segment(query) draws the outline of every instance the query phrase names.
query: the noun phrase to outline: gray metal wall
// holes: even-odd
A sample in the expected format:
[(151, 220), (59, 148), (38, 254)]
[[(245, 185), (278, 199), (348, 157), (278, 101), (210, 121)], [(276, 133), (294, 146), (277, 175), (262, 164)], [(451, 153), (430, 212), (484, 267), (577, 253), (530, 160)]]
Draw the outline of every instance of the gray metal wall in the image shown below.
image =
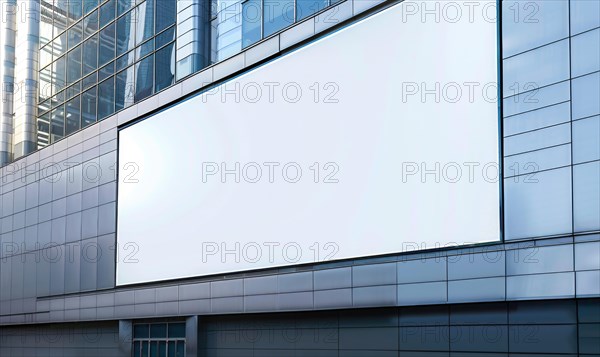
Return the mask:
[(450, 357), (466, 356), (493, 357), (524, 356), (597, 356), (600, 351), (600, 300), (563, 300), (459, 305), (334, 311), (330, 312), (294, 314), (277, 314), (207, 317), (200, 320), (200, 334), (201, 356), (329, 356), (344, 357), (361, 356), (384, 357)]
[[(505, 93), (504, 142), (507, 168), (517, 162), (522, 171), (505, 179), (506, 243), (473, 248), (462, 248), (373, 259), (366, 259), (132, 287), (114, 288), (116, 211), (115, 169), (118, 127), (214, 82), (254, 66), (259, 61), (286, 51), (293, 45), (362, 12), (377, 1), (347, 0), (324, 14), (308, 19), (314, 26), (301, 23), (257, 45), (107, 119), (1, 169), (0, 266), (0, 325), (38, 324), (177, 316), (214, 315), (259, 312), (281, 312), (525, 300), (600, 297), (600, 130), (598, 126), (600, 111), (600, 65), (597, 36), (600, 29), (600, 12), (597, 1), (535, 1), (537, 22), (524, 22), (524, 2), (516, 2), (520, 16), (511, 13), (514, 1), (505, 1), (503, 14), (504, 70), (505, 89), (533, 82), (534, 87), (524, 94)], [(535, 162), (535, 182), (527, 182), (523, 163)]]

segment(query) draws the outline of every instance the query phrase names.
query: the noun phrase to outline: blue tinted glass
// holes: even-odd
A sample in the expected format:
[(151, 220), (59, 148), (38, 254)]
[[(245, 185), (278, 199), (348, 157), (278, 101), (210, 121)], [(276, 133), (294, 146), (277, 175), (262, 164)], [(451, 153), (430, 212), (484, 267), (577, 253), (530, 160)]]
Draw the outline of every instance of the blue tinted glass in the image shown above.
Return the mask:
[(66, 124), (65, 135), (69, 135), (76, 131), (80, 129), (80, 97), (76, 97), (68, 102), (67, 101), (66, 108)]
[(82, 54), (82, 47), (78, 45), (78, 47), (69, 52), (67, 56), (67, 83), (69, 84), (80, 79), (81, 78), (82, 70), (81, 58)]
[(171, 338), (185, 338), (185, 323), (170, 323), (168, 326), (168, 337)]
[(600, 73), (596, 73), (575, 79), (572, 82), (572, 105), (573, 119), (577, 119), (600, 114), (600, 94)]
[(69, 17), (71, 22), (73, 22), (81, 18), (82, 16), (82, 5), (81, 1), (75, 0), (70, 0), (68, 1), (69, 11)]
[(68, 36), (68, 48), (70, 49), (76, 46), (81, 42), (82, 36), (82, 20), (75, 25), (70, 28), (67, 32)]
[(114, 61), (101, 68), (98, 73), (98, 80), (101, 81), (109, 77), (114, 74), (115, 70), (115, 63)]
[(114, 91), (114, 78), (111, 78), (99, 84), (98, 89), (98, 120), (101, 120), (114, 113), (115, 104)]
[(118, 0), (117, 11), (117, 16), (119, 16), (121, 15), (132, 8), (135, 3), (135, 0)]
[(138, 11), (136, 23), (136, 44), (139, 44), (147, 40), (154, 35), (154, 0), (146, 0), (137, 7)]
[(96, 7), (98, 6), (98, 0), (83, 0), (83, 12), (86, 14), (90, 12)]
[(97, 34), (87, 39), (83, 44), (83, 74), (84, 76), (88, 74), (97, 69), (98, 57), (98, 36)]
[(174, 40), (175, 40), (175, 27), (171, 27), (171, 28), (167, 30), (156, 36), (155, 40), (156, 42), (156, 47), (157, 49), (161, 47)]
[(288, 26), (294, 22), (294, 0), (264, 0), (263, 22), (264, 24), (264, 36), (266, 37)]
[(64, 137), (64, 115), (65, 117), (64, 109), (64, 105), (61, 105), (52, 111), (51, 118), (51, 141), (53, 142)]
[(600, 200), (600, 161), (580, 165), (574, 165), (573, 170), (574, 187), (573, 185), (574, 220), (575, 230), (580, 232), (583, 231), (592, 231), (600, 229), (600, 206), (598, 203)]
[(249, 0), (243, 3), (242, 14), (242, 47), (246, 47), (260, 40), (261, 38), (261, 16), (262, 12), (261, 7), (261, 0)]
[(117, 74), (115, 86), (116, 86), (116, 99), (115, 97), (116, 110), (120, 110), (133, 104), (135, 90), (134, 71), (134, 67), (132, 66), (127, 69)]
[(600, 26), (600, 1), (594, 0), (570, 0), (571, 8), (571, 28), (572, 34), (580, 33)]
[(87, 16), (83, 19), (83, 37), (86, 38), (88, 37), (96, 31), (98, 30), (98, 10), (97, 10)]
[(117, 56), (121, 55), (134, 48), (135, 44), (135, 29), (133, 16), (134, 12), (129, 12), (117, 20), (116, 31)]
[(97, 73), (93, 73), (86, 77), (82, 80), (82, 90), (86, 90), (97, 83), (98, 82), (97, 77)]
[(116, 60), (116, 71), (119, 71), (132, 64), (133, 64), (135, 56), (134, 55), (134, 51), (130, 51), (130, 52), (120, 57)]
[(156, 60), (155, 77), (155, 91), (157, 92), (173, 84), (175, 76), (174, 45), (173, 43), (156, 52), (155, 56)]
[(98, 65), (102, 66), (112, 60), (115, 56), (115, 25), (114, 23), (101, 30), (99, 40), (99, 61)]
[(136, 102), (145, 98), (152, 94), (154, 86), (153, 83), (154, 75), (154, 56), (150, 55), (135, 65), (136, 78), (135, 93), (135, 102)]
[(296, 15), (297, 20), (300, 20), (313, 14), (323, 9), (328, 6), (328, 0), (297, 0)]
[(575, 121), (572, 123), (573, 131), (573, 159), (575, 164), (580, 163), (598, 160), (600, 160), (600, 116), (596, 116), (594, 117)]
[(115, 0), (109, 0), (109, 1), (100, 7), (99, 24), (100, 28), (106, 25), (111, 21), (115, 19)]
[(154, 39), (151, 39), (140, 46), (137, 51), (137, 56), (136, 56), (138, 59), (144, 57), (150, 53), (154, 51)]
[(533, 88), (539, 88), (565, 80), (569, 78), (569, 40), (565, 40), (544, 46), (504, 60), (504, 84), (503, 88), (504, 92), (503, 96), (506, 97), (527, 91)]
[(583, 75), (600, 70), (600, 28), (595, 30), (591, 31), (572, 37), (571, 41), (572, 61), (572, 76), (575, 77)]
[(81, 101), (82, 101), (81, 106), (82, 111), (81, 126), (83, 128), (95, 122), (96, 122), (96, 103), (97, 91), (95, 87), (83, 93)]
[(503, 47), (503, 56), (508, 57), (551, 42), (568, 37), (569, 33), (568, 8), (568, 1), (548, 1), (544, 0), (528, 1), (504, 0), (502, 5)]
[(54, 78), (53, 83), (55, 87), (55, 92), (60, 91), (65, 88), (66, 74), (66, 56), (62, 56), (55, 62), (54, 66)]
[(176, 19), (177, 6), (176, 1), (170, 1), (158, 0), (156, 4), (156, 32), (159, 32), (176, 23)]

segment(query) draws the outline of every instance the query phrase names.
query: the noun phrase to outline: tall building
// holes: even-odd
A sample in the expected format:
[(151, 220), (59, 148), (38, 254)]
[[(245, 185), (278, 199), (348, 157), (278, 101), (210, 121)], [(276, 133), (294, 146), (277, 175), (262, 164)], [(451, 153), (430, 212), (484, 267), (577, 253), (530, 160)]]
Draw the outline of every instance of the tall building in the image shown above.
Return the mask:
[(0, 129), (0, 356), (600, 356), (600, 0), (409, 1), (343, 0), (3, 0), (0, 30), (0, 74), (3, 80)]

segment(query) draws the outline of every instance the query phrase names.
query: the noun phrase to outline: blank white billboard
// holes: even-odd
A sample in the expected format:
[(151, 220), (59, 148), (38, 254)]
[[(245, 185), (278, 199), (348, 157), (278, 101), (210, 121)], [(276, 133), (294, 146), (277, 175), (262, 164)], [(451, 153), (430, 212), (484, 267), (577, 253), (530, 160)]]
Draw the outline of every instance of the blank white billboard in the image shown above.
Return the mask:
[(307, 45), (202, 94), (119, 131), (118, 242), (117, 284), (121, 285), (403, 252), (411, 250), (500, 240), (499, 132), (497, 99), (498, 63), (495, 1), (465, 2), (403, 2)]

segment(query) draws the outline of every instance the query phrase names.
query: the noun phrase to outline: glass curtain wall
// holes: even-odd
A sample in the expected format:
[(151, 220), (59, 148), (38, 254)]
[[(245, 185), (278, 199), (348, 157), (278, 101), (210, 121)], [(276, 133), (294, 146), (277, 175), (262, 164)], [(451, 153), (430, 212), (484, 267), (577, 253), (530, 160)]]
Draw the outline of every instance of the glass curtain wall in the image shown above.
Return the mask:
[[(174, 84), (176, 79), (176, 25), (178, 1), (167, 0), (41, 0), (40, 81), (38, 100), (38, 147), (46, 146), (95, 122), (103, 119)], [(210, 0), (211, 49), (210, 64), (218, 62), (238, 53), (247, 47), (333, 4), (340, 0)]]

